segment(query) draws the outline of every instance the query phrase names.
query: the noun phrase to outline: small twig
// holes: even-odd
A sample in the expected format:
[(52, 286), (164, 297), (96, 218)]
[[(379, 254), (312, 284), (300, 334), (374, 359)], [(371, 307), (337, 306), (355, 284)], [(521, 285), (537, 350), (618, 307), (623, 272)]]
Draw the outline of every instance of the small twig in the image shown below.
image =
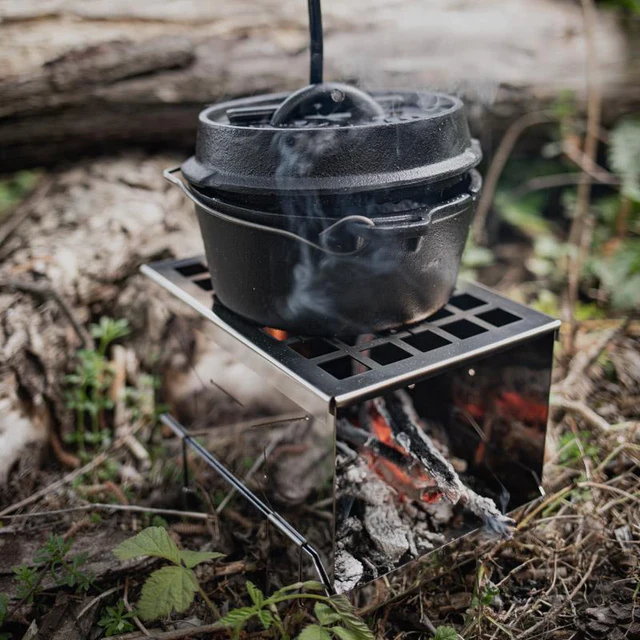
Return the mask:
[(619, 185), (620, 181), (618, 178), (592, 160), (576, 145), (572, 143), (564, 143), (562, 149), (564, 154), (582, 170), (582, 174), (577, 174), (579, 177), (576, 184), (580, 185), (586, 179), (605, 184), (614, 185)]
[[(47, 486), (28, 497), (6, 508), (0, 512), (0, 517), (8, 515), (19, 509), (30, 504), (70, 483), (76, 478), (92, 470), (104, 462), (111, 455), (121, 447), (124, 441), (124, 436), (115, 441), (109, 450), (97, 455), (94, 459), (82, 467), (71, 472), (55, 482)], [(131, 434), (135, 433), (140, 427), (137, 427)]]
[(566, 377), (561, 382), (554, 386), (553, 392), (566, 394), (585, 376), (590, 368), (597, 360), (607, 347), (610, 342), (625, 332), (627, 327), (631, 321), (632, 316), (630, 315), (616, 327), (606, 332), (591, 348), (586, 351), (582, 351), (575, 355), (571, 363), (571, 367)]
[(122, 589), (122, 585), (117, 585), (102, 593), (97, 596), (92, 600), (80, 611), (76, 617), (77, 621), (81, 619), (92, 607), (103, 599), (116, 592)]
[(605, 433), (609, 431), (612, 426), (592, 409), (585, 404), (581, 402), (554, 395), (551, 400), (551, 406), (557, 408), (577, 414), (586, 420), (592, 426)]
[(473, 236), (476, 243), (481, 245), (485, 240), (485, 224), (502, 171), (518, 140), (525, 130), (533, 126), (553, 122), (552, 114), (544, 112), (533, 112), (523, 115), (512, 123), (504, 134), (487, 170), (483, 189), (477, 207), (473, 225)]
[[(134, 614), (134, 610), (131, 606), (128, 600), (128, 577), (125, 577), (125, 584), (123, 596), (123, 602), (125, 607), (130, 614)], [(136, 615), (132, 615), (132, 619), (134, 623), (138, 628), (146, 637), (150, 637), (152, 635), (150, 633)]]
[[(206, 513), (154, 508), (135, 505), (129, 505), (98, 503), (92, 503), (63, 509), (8, 515), (0, 514), (5, 519), (9, 520), (21, 518), (27, 518), (60, 515), (81, 511), (106, 510), (146, 513), (160, 515), (183, 517), (188, 519), (209, 520), (215, 520), (215, 516)], [(14, 510), (19, 506), (8, 508)]]
[(81, 464), (80, 458), (66, 451), (63, 446), (57, 434), (52, 430), (50, 437), (50, 445), (57, 460), (66, 467), (73, 469), (78, 468)]
[(587, 570), (579, 582), (570, 594), (561, 602), (551, 608), (540, 621), (527, 629), (522, 633), (516, 636), (516, 640), (523, 640), (531, 635), (550, 620), (554, 616), (560, 611), (570, 604), (588, 580), (593, 572), (596, 564), (599, 559), (599, 553), (596, 552)]
[(63, 535), (63, 538), (66, 540), (73, 539), (81, 529), (90, 528), (92, 525), (90, 518), (85, 517), (77, 521), (75, 521)]
[(523, 530), (527, 524), (533, 520), (538, 514), (545, 510), (548, 506), (564, 497), (567, 494), (573, 490), (573, 487), (567, 486), (555, 493), (548, 496), (542, 501), (528, 514), (517, 524), (516, 529), (519, 531)]
[(178, 640), (189, 637), (208, 633), (223, 632), (228, 638), (228, 627), (222, 625), (218, 622), (200, 626), (187, 627), (171, 631), (150, 631), (150, 636), (142, 636), (136, 633), (125, 634), (116, 636), (112, 636), (112, 640), (145, 640), (149, 637), (155, 640)]
[[(584, 177), (582, 173), (559, 173), (531, 178), (524, 182), (514, 189), (513, 193), (515, 197), (521, 198), (532, 192), (537, 191), (562, 187), (567, 186), (580, 184)], [(598, 182), (612, 186), (617, 186), (621, 183), (615, 176), (605, 177), (599, 175)]]
[(252, 562), (248, 562), (243, 560), (228, 563), (216, 564), (213, 570), (213, 576), (216, 577), (227, 576), (255, 571), (258, 565)]
[(89, 349), (93, 347), (93, 341), (87, 330), (77, 321), (71, 308), (61, 295), (48, 284), (39, 284), (24, 282), (12, 279), (0, 280), (0, 289), (6, 289), (26, 293), (43, 300), (52, 300), (56, 302), (72, 326), (75, 332), (83, 344), (84, 348)]
[(636, 502), (640, 502), (640, 498), (637, 496), (617, 487), (606, 484), (591, 482), (579, 482), (576, 486), (580, 488), (594, 488), (603, 491), (608, 491), (619, 495), (624, 497), (629, 500)]
[(592, 183), (591, 172), (585, 170), (585, 166), (595, 165), (602, 107), (602, 98), (596, 77), (597, 69), (597, 55), (595, 39), (596, 11), (594, 0), (581, 0), (582, 7), (586, 56), (587, 116), (586, 134), (584, 144), (584, 150), (581, 156), (584, 176), (578, 187), (575, 209), (569, 235), (569, 244), (578, 247), (578, 255), (567, 260), (567, 283), (566, 302), (568, 320), (571, 328), (568, 334), (568, 349), (573, 352), (575, 329), (574, 311), (577, 301), (581, 274), (587, 249), (591, 241), (591, 234), (587, 224)]
[[(574, 343), (578, 325), (575, 320), (575, 310), (578, 299), (578, 295), (581, 277), (591, 244), (595, 222), (594, 215), (587, 215), (586, 208), (577, 243), (577, 251), (573, 255), (569, 255), (567, 263), (568, 271), (568, 281), (565, 299), (565, 322), (568, 322), (568, 329), (563, 333), (563, 337), (566, 341), (564, 345), (566, 352), (570, 354), (574, 353)], [(588, 203), (584, 206), (588, 208)]]

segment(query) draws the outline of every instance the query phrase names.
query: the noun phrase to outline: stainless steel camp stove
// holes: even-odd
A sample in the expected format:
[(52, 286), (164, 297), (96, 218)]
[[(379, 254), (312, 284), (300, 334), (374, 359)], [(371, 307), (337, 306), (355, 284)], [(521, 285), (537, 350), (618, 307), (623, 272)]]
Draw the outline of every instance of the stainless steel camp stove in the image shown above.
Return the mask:
[(274, 587), (303, 578), (321, 580), (329, 592), (347, 592), (383, 578), (388, 588), (413, 569), (435, 548), (484, 525), (468, 500), (452, 506), (438, 486), (430, 488), (398, 444), (403, 438), (389, 433), (382, 416), (393, 401), (410, 406), (417, 426), (435, 443), (436, 456), (446, 456), (465, 487), (507, 512), (540, 496), (554, 337), (560, 322), (507, 299), (482, 285), (460, 282), (447, 305), (426, 321), (377, 334), (347, 338), (307, 338), (253, 325), (216, 303), (204, 257), (156, 262), (142, 267), (142, 272), (206, 318), (214, 341), (301, 408), (301, 419), (243, 429), (216, 444), (216, 425), (211, 425), (207, 447), (190, 435), (191, 425), (182, 425), (167, 415), (164, 420), (183, 440), (183, 446), (193, 448), (253, 507), (257, 522), (254, 533), (270, 544), (265, 561), (266, 582)]

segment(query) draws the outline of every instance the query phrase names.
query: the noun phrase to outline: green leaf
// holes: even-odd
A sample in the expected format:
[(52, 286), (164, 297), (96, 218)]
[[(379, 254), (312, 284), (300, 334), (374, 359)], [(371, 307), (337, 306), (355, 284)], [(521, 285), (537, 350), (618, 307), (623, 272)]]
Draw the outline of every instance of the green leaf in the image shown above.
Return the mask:
[(178, 566), (168, 566), (160, 569), (151, 574), (142, 587), (141, 596), (138, 605), (140, 615), (145, 621), (168, 615), (174, 611), (183, 612), (190, 606), (198, 589), (198, 584), (192, 571)]
[(179, 552), (181, 561), (188, 568), (193, 568), (199, 564), (224, 557), (224, 554), (216, 552), (205, 552), (186, 550), (180, 550)]
[(352, 634), (351, 638), (358, 640), (375, 640), (374, 635), (364, 621), (356, 615), (355, 610), (351, 602), (343, 595), (338, 595), (331, 598), (331, 604), (336, 611), (340, 616), (340, 620), (343, 626), (347, 628)]
[(333, 608), (326, 604), (321, 602), (317, 602), (314, 607), (314, 612), (316, 617), (323, 626), (327, 626), (341, 620), (342, 618), (341, 614), (335, 611)]
[(458, 640), (458, 635), (455, 629), (451, 627), (447, 626), (440, 626), (436, 629), (436, 633), (433, 640)]
[(474, 269), (491, 265), (495, 263), (495, 257), (492, 251), (485, 247), (477, 246), (468, 241), (462, 257), (462, 264), (467, 268)]
[(275, 598), (291, 592), (298, 591), (326, 592), (326, 590), (323, 584), (317, 581), (310, 580), (310, 581), (299, 582), (283, 587), (273, 594), (270, 598)]
[(237, 628), (241, 626), (250, 618), (257, 614), (257, 611), (255, 607), (240, 607), (242, 608), (237, 608), (230, 611), (223, 617), (219, 620), (219, 624), (222, 626)]
[(318, 625), (312, 624), (303, 629), (296, 640), (331, 640), (331, 634), (324, 628)]
[(347, 628), (334, 626), (330, 629), (333, 634), (340, 640), (362, 640), (363, 636), (357, 632)]
[(494, 205), (498, 211), (501, 218), (513, 226), (518, 228), (526, 235), (532, 238), (545, 234), (550, 234), (554, 226), (542, 217), (543, 201), (543, 196), (539, 193), (532, 193), (522, 198), (518, 199), (504, 191), (498, 191), (494, 201)]
[(633, 200), (640, 200), (640, 120), (636, 118), (625, 118), (620, 121), (611, 132), (609, 138), (609, 162), (613, 170), (621, 179), (621, 190), (623, 195)]
[(165, 529), (161, 527), (148, 527), (132, 538), (124, 541), (114, 549), (114, 553), (119, 560), (127, 560), (143, 556), (163, 558), (179, 566), (182, 558), (180, 551)]
[(274, 618), (270, 611), (266, 610), (258, 610), (257, 615), (265, 629), (269, 629), (274, 622)]
[(247, 580), (245, 584), (248, 593), (255, 606), (259, 609), (263, 606), (264, 600), (264, 595), (260, 589), (253, 583), (251, 581)]
[(613, 307), (628, 309), (635, 309), (640, 303), (640, 239), (628, 239), (623, 241), (612, 255), (592, 261), (591, 267), (593, 272), (600, 278), (601, 285), (611, 296), (611, 302)]

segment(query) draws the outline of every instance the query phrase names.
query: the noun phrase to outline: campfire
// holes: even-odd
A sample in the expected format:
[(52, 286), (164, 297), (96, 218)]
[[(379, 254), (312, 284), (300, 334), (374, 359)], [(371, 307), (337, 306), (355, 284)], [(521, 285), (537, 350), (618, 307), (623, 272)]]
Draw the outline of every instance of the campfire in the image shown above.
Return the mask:
[(430, 436), (429, 432), (445, 433), (443, 429), (429, 429), (429, 424), (418, 416), (408, 392), (401, 390), (364, 403), (356, 416), (342, 418), (337, 424), (339, 451), (336, 479), (338, 497), (336, 579), (339, 590), (348, 590), (363, 580), (369, 580), (444, 543), (454, 530), (460, 530), (465, 518), (481, 522), (485, 530), (499, 538), (509, 538), (513, 529), (514, 522), (502, 513), (490, 497), (482, 497), (461, 480), (467, 467), (463, 460), (451, 457), (447, 443)]

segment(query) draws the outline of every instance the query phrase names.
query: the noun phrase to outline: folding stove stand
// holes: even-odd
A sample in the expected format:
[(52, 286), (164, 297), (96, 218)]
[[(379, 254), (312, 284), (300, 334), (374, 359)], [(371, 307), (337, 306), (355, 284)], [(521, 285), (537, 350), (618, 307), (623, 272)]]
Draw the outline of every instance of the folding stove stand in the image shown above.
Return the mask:
[[(319, 450), (314, 459), (324, 469), (309, 504), (272, 508), (268, 475), (259, 491), (249, 489), (237, 476), (247, 471), (236, 461), (214, 456), (169, 415), (162, 419), (183, 441), (183, 448), (192, 447), (285, 538), (277, 536), (280, 547), (294, 545), (278, 559), (279, 581), (312, 578), (321, 580), (328, 592), (350, 588), (333, 582), (336, 533), (346, 516), (336, 496), (336, 420), (362, 402), (397, 389), (407, 389), (420, 416), (446, 426), (451, 453), (466, 462), (490, 495), (501, 497), (509, 511), (540, 496), (554, 336), (561, 322), (507, 299), (480, 285), (460, 282), (448, 305), (426, 321), (393, 331), (353, 339), (289, 337), (279, 341), (260, 327), (248, 323), (214, 301), (210, 277), (203, 256), (186, 259), (164, 261), (142, 266), (142, 272), (210, 321), (211, 339), (300, 407), (307, 417), (293, 439)], [(273, 427), (255, 428), (249, 436), (238, 434), (239, 441), (247, 437), (246, 451), (249, 461), (269, 469), (274, 435)], [(387, 588), (395, 581), (406, 585), (406, 577), (423, 557), (400, 560), (391, 574), (380, 567), (373, 576), (384, 580)]]

